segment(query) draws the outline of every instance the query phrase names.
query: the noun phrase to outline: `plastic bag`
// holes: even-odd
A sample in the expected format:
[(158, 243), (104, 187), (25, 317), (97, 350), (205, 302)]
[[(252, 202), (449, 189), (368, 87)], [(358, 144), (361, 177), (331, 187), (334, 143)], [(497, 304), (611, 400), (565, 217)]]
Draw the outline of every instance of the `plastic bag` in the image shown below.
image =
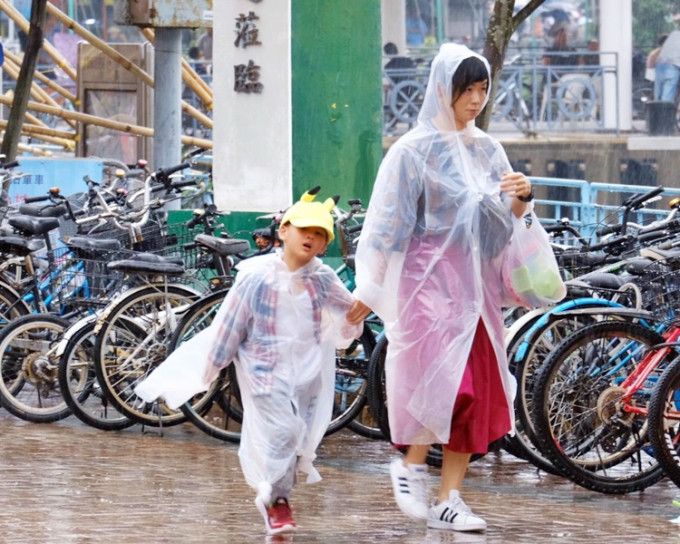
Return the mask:
[(529, 308), (540, 307), (558, 303), (566, 294), (566, 287), (561, 277), (555, 257), (549, 242), (549, 238), (534, 212), (519, 219), (513, 216), (513, 234), (505, 253), (502, 268), (503, 298), (504, 306), (523, 306)]

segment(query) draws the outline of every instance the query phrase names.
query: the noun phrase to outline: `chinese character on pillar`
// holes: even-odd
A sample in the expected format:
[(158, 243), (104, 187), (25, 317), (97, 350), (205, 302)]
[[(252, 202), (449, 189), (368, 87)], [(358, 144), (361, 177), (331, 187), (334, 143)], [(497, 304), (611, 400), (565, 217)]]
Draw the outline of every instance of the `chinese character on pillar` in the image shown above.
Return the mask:
[(261, 93), (263, 88), (263, 84), (259, 82), (260, 74), (260, 66), (254, 64), (253, 60), (249, 60), (248, 65), (242, 64), (234, 66), (234, 91), (241, 93)]
[(248, 15), (240, 14), (236, 21), (236, 32), (237, 36), (234, 42), (234, 46), (245, 48), (254, 45), (262, 45), (258, 40), (258, 29), (253, 21), (260, 19), (251, 11)]
[[(260, 67), (252, 59), (246, 64), (242, 64), (234, 65), (234, 91), (238, 93), (261, 93), (263, 89), (263, 85), (260, 81)], [(259, 39), (259, 30), (256, 22), (260, 19), (253, 11), (249, 11), (247, 15), (241, 12), (235, 20), (236, 21), (235, 28), (236, 38), (234, 42), (234, 47), (245, 49), (251, 46), (255, 46), (262, 45)], [(250, 0), (254, 3), (258, 3), (262, 0)]]

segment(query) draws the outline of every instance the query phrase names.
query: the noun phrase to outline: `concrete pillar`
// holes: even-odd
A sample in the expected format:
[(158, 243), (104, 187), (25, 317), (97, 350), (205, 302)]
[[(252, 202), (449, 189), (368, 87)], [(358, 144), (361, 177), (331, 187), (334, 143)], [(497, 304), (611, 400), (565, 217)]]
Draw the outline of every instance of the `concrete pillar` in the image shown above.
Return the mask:
[(181, 136), (182, 132), (181, 117), (181, 28), (156, 28), (155, 33), (155, 47), (154, 70), (155, 85), (154, 90), (154, 127), (153, 166), (156, 168), (172, 166), (181, 162)]
[(394, 43), (401, 54), (405, 53), (407, 45), (406, 46), (405, 4), (406, 0), (381, 0), (381, 17), (382, 39), (382, 45), (388, 42)]
[[(213, 138), (214, 152), (213, 175), (216, 203), (219, 209), (264, 212), (276, 211), (290, 205), (292, 194), (292, 137), (290, 27), (290, 0), (258, 3), (214, 1), (213, 41), (213, 92), (215, 97)], [(257, 29), (257, 40), (261, 44), (235, 45), (237, 18), (248, 15), (251, 11), (260, 19), (250, 21)], [(261, 88), (253, 87), (251, 92), (235, 92), (236, 70), (247, 70), (249, 65), (252, 77), (257, 77)]]
[(604, 52), (617, 52), (616, 59), (610, 54), (601, 55), (601, 63), (606, 66), (614, 65), (615, 59), (618, 72), (618, 87), (617, 80), (613, 74), (605, 74), (603, 85), (604, 108), (603, 117), (605, 129), (618, 129), (626, 131), (632, 130), (632, 0), (600, 0), (600, 50)]
[[(213, 177), (216, 203), (219, 209), (248, 212), (273, 212), (287, 207), (305, 190), (315, 185), (322, 185), (322, 196), (341, 195), (345, 203), (348, 198), (357, 197), (367, 201), (382, 154), (382, 97), (380, 23), (380, 0), (278, 0), (263, 3), (215, 1), (213, 5), (214, 21), (213, 91), (215, 96), (213, 137), (214, 151)], [(257, 44), (235, 45), (237, 20), (253, 12), (252, 29), (257, 28)], [(254, 78), (249, 92), (235, 91), (236, 73), (249, 67)]]

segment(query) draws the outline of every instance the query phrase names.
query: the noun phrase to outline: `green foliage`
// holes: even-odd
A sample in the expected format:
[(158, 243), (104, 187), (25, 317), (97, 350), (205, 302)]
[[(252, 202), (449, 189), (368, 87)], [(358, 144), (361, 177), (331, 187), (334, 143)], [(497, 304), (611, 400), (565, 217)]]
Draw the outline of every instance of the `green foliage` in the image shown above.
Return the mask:
[(658, 38), (661, 34), (670, 32), (677, 26), (672, 20), (672, 15), (680, 13), (680, 0), (634, 0), (632, 4), (633, 12), (633, 46), (646, 52), (651, 51), (657, 44)]

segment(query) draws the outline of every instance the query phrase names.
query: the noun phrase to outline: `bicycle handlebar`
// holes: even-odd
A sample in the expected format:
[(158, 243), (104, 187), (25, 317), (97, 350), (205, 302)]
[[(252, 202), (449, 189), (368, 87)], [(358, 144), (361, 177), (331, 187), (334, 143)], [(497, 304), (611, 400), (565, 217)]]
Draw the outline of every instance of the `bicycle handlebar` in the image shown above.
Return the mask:
[(174, 173), (190, 167), (192, 162), (187, 161), (180, 164), (173, 166), (159, 169), (152, 173), (150, 177), (155, 178), (164, 183), (168, 183), (168, 177)]
[(31, 203), (47, 201), (51, 201), (51, 196), (49, 195), (39, 195), (41, 196), (26, 197), (24, 200), (25, 203)]
[(363, 227), (363, 224), (355, 224), (357, 225), (352, 225), (347, 227), (343, 227), (344, 231), (349, 234), (353, 234), (361, 231)]
[(658, 186), (647, 192), (639, 195), (633, 195), (627, 199), (622, 203), (623, 207), (634, 210), (640, 207), (649, 200), (661, 194), (665, 190), (663, 186)]

